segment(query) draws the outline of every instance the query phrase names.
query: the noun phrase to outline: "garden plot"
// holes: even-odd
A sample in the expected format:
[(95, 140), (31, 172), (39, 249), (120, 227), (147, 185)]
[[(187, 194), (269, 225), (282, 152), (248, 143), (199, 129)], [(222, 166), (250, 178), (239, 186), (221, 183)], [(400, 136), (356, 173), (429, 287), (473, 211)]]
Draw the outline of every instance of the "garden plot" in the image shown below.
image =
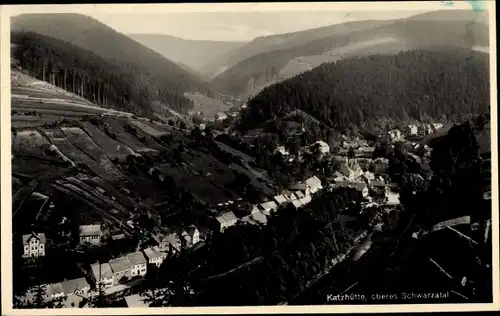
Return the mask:
[(136, 137), (126, 131), (124, 126), (127, 122), (116, 118), (104, 118), (105, 125), (109, 132), (113, 134), (116, 138), (119, 141), (138, 153), (152, 151), (156, 151), (155, 149), (149, 148), (144, 144)]
[(13, 154), (18, 153), (38, 155), (45, 155), (45, 150), (51, 145), (38, 131), (34, 130), (26, 130), (12, 133), (12, 150)]
[(131, 124), (140, 129), (151, 136), (156, 137), (160, 137), (169, 133), (164, 131), (160, 131), (153, 127), (149, 125), (144, 123), (137, 120), (131, 120)]
[(81, 126), (85, 131), (98, 146), (103, 149), (109, 158), (113, 160), (116, 159), (121, 162), (125, 161), (129, 155), (139, 155), (132, 150), (132, 149), (116, 140), (109, 137), (106, 133), (101, 130), (96, 126), (89, 122), (82, 122)]
[(85, 165), (97, 175), (108, 181), (113, 182), (117, 180), (115, 175), (109, 172), (103, 167), (98, 164), (92, 159), (83, 152), (71, 144), (65, 137), (60, 137), (64, 135), (63, 133), (56, 130), (46, 131), (45, 133), (52, 143), (65, 155), (77, 164), (79, 163)]
[(139, 140), (149, 148), (160, 151), (165, 149), (164, 147), (157, 142), (155, 140), (151, 135), (145, 132), (140, 128), (137, 127), (131, 123), (129, 123), (125, 125), (125, 127), (126, 131), (138, 138)]
[(78, 127), (62, 127), (61, 129), (64, 133), (71, 144), (72, 144), (86, 154), (96, 161), (99, 165), (103, 167), (109, 175), (111, 175), (117, 179), (121, 179), (124, 177), (121, 173), (113, 164), (106, 155), (83, 130)]

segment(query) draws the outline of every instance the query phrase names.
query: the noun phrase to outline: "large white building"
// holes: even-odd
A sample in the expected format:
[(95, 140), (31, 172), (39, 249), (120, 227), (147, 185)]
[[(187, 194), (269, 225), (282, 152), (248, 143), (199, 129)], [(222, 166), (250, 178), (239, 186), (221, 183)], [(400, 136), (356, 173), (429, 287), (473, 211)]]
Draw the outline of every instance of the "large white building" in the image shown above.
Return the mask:
[(22, 235), (24, 253), (23, 251), (23, 257), (36, 257), (45, 256), (46, 244), (46, 238), (44, 233), (36, 233), (32, 232), (31, 234)]

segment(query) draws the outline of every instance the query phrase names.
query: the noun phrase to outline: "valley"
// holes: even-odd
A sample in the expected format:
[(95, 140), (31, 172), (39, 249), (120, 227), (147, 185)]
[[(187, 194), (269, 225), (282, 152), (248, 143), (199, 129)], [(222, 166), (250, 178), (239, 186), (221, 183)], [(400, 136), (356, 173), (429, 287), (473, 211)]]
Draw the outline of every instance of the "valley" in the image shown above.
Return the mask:
[[(250, 41), (190, 40), (157, 32), (126, 34), (84, 14), (20, 14), (11, 20), (11, 131), (13, 282), (14, 308), (73, 308), (316, 305), (346, 304), (330, 297), (362, 295), (370, 299), (349, 304), (487, 303), (492, 301), (492, 201), (490, 95), (489, 37), (485, 15), (452, 10), (431, 12), (400, 19), (348, 21), (324, 27), (258, 37)], [(385, 300), (374, 293), (447, 292), (447, 299), (403, 298)]]

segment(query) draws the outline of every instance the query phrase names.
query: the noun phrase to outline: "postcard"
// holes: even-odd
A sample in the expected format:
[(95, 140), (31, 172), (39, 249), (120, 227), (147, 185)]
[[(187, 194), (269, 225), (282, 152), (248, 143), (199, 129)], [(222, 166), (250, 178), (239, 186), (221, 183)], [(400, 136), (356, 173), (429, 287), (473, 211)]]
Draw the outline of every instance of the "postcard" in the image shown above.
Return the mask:
[(2, 267), (2, 314), (15, 315), (250, 313), (307, 313), (494, 310), (499, 309), (499, 243), (495, 3), (491, 1), (439, 1), (431, 2), (287, 3), (18, 5), (1, 7)]

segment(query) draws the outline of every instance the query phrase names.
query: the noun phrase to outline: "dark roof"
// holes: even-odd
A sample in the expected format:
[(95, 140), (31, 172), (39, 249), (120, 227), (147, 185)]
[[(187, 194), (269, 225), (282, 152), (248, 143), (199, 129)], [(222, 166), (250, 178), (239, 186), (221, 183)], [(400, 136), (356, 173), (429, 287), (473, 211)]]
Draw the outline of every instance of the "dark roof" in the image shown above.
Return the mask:
[(138, 251), (138, 252), (131, 253), (126, 255), (126, 256), (128, 260), (132, 266), (136, 265), (145, 264), (147, 263), (147, 261), (142, 252)]
[(115, 273), (125, 271), (132, 268), (131, 265), (131, 264), (127, 257), (120, 257), (122, 258), (113, 259), (109, 261), (109, 263), (114, 274)]
[(80, 278), (74, 279), (63, 281), (65, 282), (61, 282), (61, 286), (64, 291), (65, 294), (69, 294), (73, 293), (77, 290), (81, 290), (86, 287), (89, 287), (89, 285), (85, 278)]
[(36, 233), (32, 232), (31, 234), (27, 234), (22, 236), (23, 242), (23, 244), (28, 244), (31, 239), (34, 238), (38, 239), (41, 242), (39, 243), (44, 243), (46, 242), (46, 238), (44, 233)]
[(109, 263), (102, 263), (101, 266), (100, 272), (99, 269), (99, 265), (97, 262), (96, 264), (92, 264), (91, 267), (93, 273), (96, 279), (99, 279), (99, 272), (101, 276), (100, 279), (106, 278), (110, 278), (113, 276), (113, 272)]

